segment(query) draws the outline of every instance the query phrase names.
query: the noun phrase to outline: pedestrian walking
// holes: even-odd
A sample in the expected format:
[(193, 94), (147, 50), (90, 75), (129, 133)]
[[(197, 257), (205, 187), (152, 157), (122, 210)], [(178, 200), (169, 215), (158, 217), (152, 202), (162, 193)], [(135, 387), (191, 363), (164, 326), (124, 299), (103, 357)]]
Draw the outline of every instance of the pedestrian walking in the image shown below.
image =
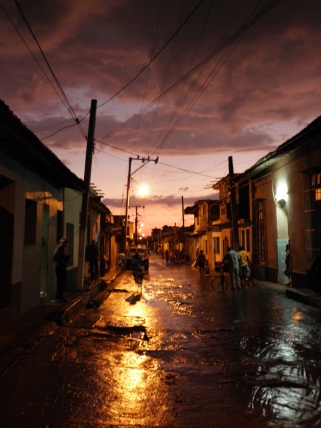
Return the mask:
[(57, 287), (56, 300), (63, 302), (65, 302), (64, 296), (64, 292), (66, 283), (67, 269), (67, 265), (71, 257), (66, 253), (67, 238), (61, 238), (53, 256), (53, 260), (56, 264), (55, 269), (57, 281)]
[(205, 275), (205, 271), (206, 257), (203, 252), (201, 249), (196, 259), (196, 264), (199, 268), (200, 275), (201, 279), (203, 279)]
[(126, 258), (125, 253), (119, 253), (119, 256), (117, 269), (120, 269), (122, 273), (123, 272), (126, 270)]
[(230, 247), (229, 248), (228, 246), (226, 255), (224, 257), (223, 261), (224, 265), (226, 263), (228, 267), (228, 270), (230, 275), (231, 283), (232, 290), (241, 289), (240, 279), (239, 274), (239, 257), (237, 252)]

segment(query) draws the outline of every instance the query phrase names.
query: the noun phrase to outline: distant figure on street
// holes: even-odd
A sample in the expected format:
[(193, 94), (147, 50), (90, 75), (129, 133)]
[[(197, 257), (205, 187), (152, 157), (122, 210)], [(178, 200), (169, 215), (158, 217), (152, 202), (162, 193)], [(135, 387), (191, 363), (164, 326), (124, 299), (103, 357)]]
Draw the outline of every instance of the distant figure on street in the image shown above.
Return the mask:
[(175, 256), (173, 251), (171, 249), (169, 252), (169, 262), (170, 266), (173, 266), (175, 263)]
[(64, 292), (66, 283), (67, 265), (71, 257), (66, 253), (67, 238), (61, 238), (53, 256), (53, 260), (56, 264), (55, 269), (57, 280), (57, 289), (56, 300), (63, 302), (65, 302), (64, 296)]
[(201, 279), (203, 279), (205, 275), (205, 271), (206, 257), (203, 253), (203, 249), (202, 251), (201, 249), (196, 259), (196, 264), (199, 268), (200, 275)]
[(168, 248), (165, 252), (166, 265), (170, 264), (169, 263), (169, 252)]
[(311, 270), (313, 281), (313, 285), (316, 291), (320, 292), (321, 290), (321, 248), (319, 248), (318, 251), (317, 255), (314, 260), (312, 265)]
[(143, 261), (141, 257), (137, 251), (136, 251), (133, 257), (132, 258), (132, 265), (133, 273), (136, 270), (141, 272), (143, 267)]
[(223, 263), (227, 262), (228, 269), (230, 276), (232, 289), (235, 290), (236, 288), (241, 289), (239, 274), (239, 257), (237, 252), (230, 247), (229, 248), (228, 246), (226, 255), (224, 257)]
[(120, 269), (122, 273), (123, 272), (126, 270), (126, 258), (125, 253), (119, 253), (119, 256), (117, 269)]
[(98, 277), (98, 259), (99, 253), (97, 243), (93, 239), (87, 250), (87, 258), (89, 262), (89, 267), (91, 280), (92, 280), (96, 277)]

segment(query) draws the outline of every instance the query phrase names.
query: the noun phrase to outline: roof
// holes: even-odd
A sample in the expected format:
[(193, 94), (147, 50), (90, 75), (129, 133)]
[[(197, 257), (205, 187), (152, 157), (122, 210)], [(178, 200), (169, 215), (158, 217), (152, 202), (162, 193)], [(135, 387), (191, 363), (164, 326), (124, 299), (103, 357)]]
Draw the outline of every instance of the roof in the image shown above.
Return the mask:
[[(267, 173), (271, 167), (283, 157), (307, 144), (321, 137), (321, 116), (320, 116), (312, 122), (297, 134), (282, 144), (275, 150), (269, 153), (260, 159), (251, 167), (244, 172), (239, 174), (234, 174), (234, 177), (238, 182), (249, 179), (250, 177), (255, 178)], [(218, 190), (225, 184), (229, 185), (229, 174), (228, 174), (213, 185), (212, 188)]]
[(321, 116), (310, 123), (307, 127), (302, 130), (297, 134), (282, 144), (275, 150), (269, 153), (265, 156), (258, 160), (255, 164), (240, 175), (243, 178), (248, 175), (260, 175), (264, 170), (264, 172), (275, 164), (279, 160), (284, 156), (302, 147), (303, 143), (305, 145), (314, 140), (321, 135)]
[(183, 210), (186, 215), (190, 214), (194, 214), (198, 212), (198, 210), (199, 206), (204, 204), (205, 203), (209, 205), (210, 205), (210, 207), (220, 202), (217, 200), (208, 199), (204, 200), (197, 200), (194, 204), (193, 206), (187, 207)]
[(84, 188), (84, 182), (68, 169), (49, 148), (42, 143), (20, 120), (1, 99), (0, 102), (0, 152), (11, 158), (16, 162), (45, 179), (54, 186), (59, 187), (66, 187), (82, 191)]

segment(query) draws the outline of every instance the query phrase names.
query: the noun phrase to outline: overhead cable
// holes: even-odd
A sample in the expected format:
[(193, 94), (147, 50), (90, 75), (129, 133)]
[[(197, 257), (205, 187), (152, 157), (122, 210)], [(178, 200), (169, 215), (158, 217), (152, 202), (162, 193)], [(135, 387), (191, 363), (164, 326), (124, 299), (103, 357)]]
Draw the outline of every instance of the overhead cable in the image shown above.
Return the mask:
[[(67, 110), (74, 120), (76, 125), (77, 125), (84, 137), (85, 133), (80, 124), (80, 122), (63, 89), (59, 81), (48, 60), (44, 52), (27, 19), (18, 1), (19, 0), (14, 0), (17, 7), (29, 31), (38, 47), (43, 58), (60, 92), (60, 96), (59, 97), (63, 103)], [(37, 62), (38, 66), (39, 64), (38, 60)], [(49, 77), (45, 74), (47, 78)]]

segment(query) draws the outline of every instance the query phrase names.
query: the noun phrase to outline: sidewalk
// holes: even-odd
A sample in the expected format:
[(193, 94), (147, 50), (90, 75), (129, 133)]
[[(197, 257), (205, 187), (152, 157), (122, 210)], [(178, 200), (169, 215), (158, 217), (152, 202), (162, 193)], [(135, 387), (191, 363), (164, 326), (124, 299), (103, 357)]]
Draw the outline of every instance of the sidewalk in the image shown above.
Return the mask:
[(59, 324), (63, 323), (71, 317), (74, 312), (85, 306), (90, 302), (101, 292), (107, 288), (115, 279), (120, 271), (116, 270), (110, 270), (102, 277), (93, 282), (88, 289), (66, 291), (65, 296), (68, 301), (64, 303), (53, 300), (42, 304), (32, 309), (23, 315), (16, 321), (0, 325), (0, 376), (18, 359), (21, 354), (25, 353), (44, 337), (50, 334), (53, 334), (55, 330), (59, 328)]
[(254, 280), (255, 285), (261, 287), (267, 287), (275, 290), (279, 292), (284, 293), (287, 297), (313, 307), (321, 308), (321, 295), (316, 293), (314, 290), (307, 288), (291, 288), (287, 286), (266, 281), (262, 281), (255, 279)]

